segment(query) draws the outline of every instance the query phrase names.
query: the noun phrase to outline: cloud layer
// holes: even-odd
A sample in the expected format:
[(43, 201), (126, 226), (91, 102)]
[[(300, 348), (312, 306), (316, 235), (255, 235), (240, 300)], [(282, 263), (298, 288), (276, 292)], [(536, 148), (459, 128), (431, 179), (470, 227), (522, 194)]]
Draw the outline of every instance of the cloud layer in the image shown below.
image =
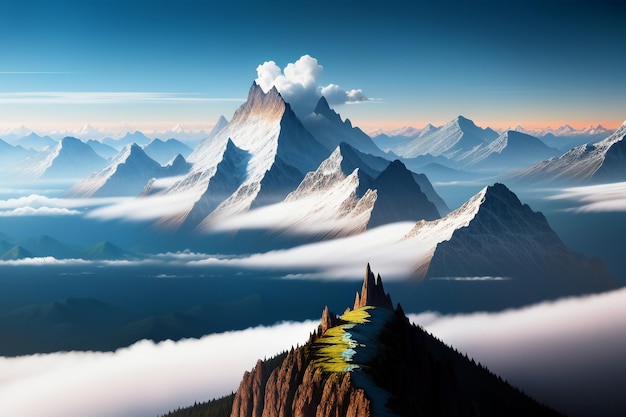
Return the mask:
[(259, 358), (269, 357), (306, 341), (310, 332), (316, 328), (317, 322), (283, 323), (282, 324), (208, 336), (198, 340), (168, 341), (156, 344), (144, 340), (114, 353), (74, 352), (27, 356), (15, 358), (0, 358), (0, 415), (22, 417), (132, 417), (152, 417), (183, 406), (225, 395), (237, 389), (244, 371), (251, 369)]
[(323, 70), (323, 66), (318, 63), (317, 59), (308, 55), (304, 55), (295, 62), (288, 64), (283, 70), (273, 61), (267, 61), (257, 67), (257, 76), (256, 83), (266, 92), (275, 86), (284, 98), (292, 107), (297, 114), (304, 115), (311, 113), (322, 94), (331, 105), (361, 102), (369, 100), (360, 89), (345, 90), (336, 84), (320, 85), (318, 80)]
[(626, 399), (623, 395), (623, 388), (626, 384), (626, 361), (622, 358), (626, 348), (626, 288), (613, 292), (540, 304), (521, 309), (495, 313), (478, 313), (465, 315), (443, 316), (433, 313), (411, 315), (411, 319), (439, 338), (475, 359), (540, 401), (544, 402), (572, 416), (622, 416), (626, 410)]
[[(286, 323), (208, 336), (198, 340), (169, 341), (157, 344), (143, 341), (114, 353), (71, 352), (0, 359), (0, 415), (27, 417), (88, 416), (100, 417), (155, 416), (175, 408), (227, 394), (236, 389), (244, 371), (251, 369), (259, 358), (270, 357), (294, 345), (304, 343), (311, 331), (317, 327), (317, 320), (300, 323)], [(626, 384), (626, 364), (622, 358), (626, 347), (626, 288), (608, 293), (564, 300), (496, 313), (479, 313), (449, 316), (427, 313), (409, 315), (410, 319), (457, 349), (468, 354), (535, 398), (573, 416), (621, 416), (626, 408), (623, 388)]]
[(578, 187), (565, 188), (559, 193), (553, 196), (547, 198), (551, 200), (573, 200), (581, 205), (575, 208), (570, 209), (570, 211), (579, 212), (622, 212), (626, 211), (626, 182), (615, 183)]

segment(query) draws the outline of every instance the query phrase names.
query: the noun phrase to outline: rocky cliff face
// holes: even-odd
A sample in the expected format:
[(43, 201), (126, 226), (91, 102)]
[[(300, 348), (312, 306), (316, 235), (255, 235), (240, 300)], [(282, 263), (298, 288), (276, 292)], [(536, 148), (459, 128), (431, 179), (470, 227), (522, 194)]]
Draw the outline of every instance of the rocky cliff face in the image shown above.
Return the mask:
[(537, 403), (484, 368), (445, 345), (418, 327), (409, 323), (400, 306), (394, 310), (389, 295), (385, 294), (380, 276), (376, 282), (368, 265), (361, 294), (357, 294), (354, 310), (348, 310), (339, 318), (325, 309), (320, 326), (305, 345), (266, 361), (259, 361), (250, 372), (246, 372), (234, 398), (231, 417), (312, 417), (427, 416), (555, 416), (559, 414)]
[(485, 190), (474, 215), (465, 227), (457, 228), (450, 238), (439, 243), (430, 262), (428, 277), (488, 276), (522, 278), (529, 283), (540, 283), (545, 287), (550, 285), (560, 289), (565, 288), (580, 291), (592, 291), (615, 288), (615, 283), (599, 260), (589, 259), (568, 249), (551, 228), (542, 213), (533, 211), (529, 206), (521, 203), (515, 194), (504, 185), (496, 183)]

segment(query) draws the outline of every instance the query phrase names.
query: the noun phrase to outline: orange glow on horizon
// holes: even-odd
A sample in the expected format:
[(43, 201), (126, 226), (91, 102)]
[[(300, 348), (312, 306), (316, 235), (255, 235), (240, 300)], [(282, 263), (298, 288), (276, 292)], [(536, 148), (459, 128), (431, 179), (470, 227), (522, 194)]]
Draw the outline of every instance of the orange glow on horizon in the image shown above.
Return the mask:
[[(576, 121), (559, 120), (551, 121), (511, 121), (491, 120), (472, 119), (477, 126), (484, 128), (489, 127), (496, 130), (502, 130), (519, 126), (528, 130), (541, 130), (550, 128), (555, 129), (565, 125), (568, 125), (577, 130), (581, 130), (593, 126), (595, 127), (600, 125), (609, 130), (617, 129), (623, 122), (614, 120), (598, 120)], [(442, 126), (450, 120), (440, 121), (385, 121), (377, 122), (369, 120), (365, 121), (353, 120), (353, 125), (360, 128), (366, 132), (389, 131), (409, 127), (420, 129), (424, 128), (429, 123), (435, 126)]]

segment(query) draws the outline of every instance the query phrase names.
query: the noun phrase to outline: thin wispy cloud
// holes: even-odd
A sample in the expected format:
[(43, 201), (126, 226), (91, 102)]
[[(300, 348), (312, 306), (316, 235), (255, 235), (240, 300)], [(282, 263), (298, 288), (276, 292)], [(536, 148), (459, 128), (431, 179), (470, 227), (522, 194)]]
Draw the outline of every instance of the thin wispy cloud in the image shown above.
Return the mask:
[(209, 97), (196, 93), (154, 92), (85, 92), (52, 91), (48, 92), (8, 92), (0, 93), (0, 104), (97, 104), (170, 103), (182, 102), (191, 103), (222, 102), (242, 102), (246, 99), (240, 98)]
[(550, 200), (569, 200), (577, 202), (580, 206), (567, 209), (567, 211), (580, 212), (626, 212), (626, 182), (613, 183), (566, 188), (554, 195), (546, 198)]
[(62, 71), (0, 71), (0, 75), (35, 75), (39, 74), (43, 75), (50, 74), (74, 74), (74, 72)]
[(80, 259), (57, 259), (51, 256), (44, 257), (34, 257), (21, 259), (11, 260), (0, 260), (0, 265), (15, 266), (60, 266), (91, 265), (95, 265), (96, 262)]
[(25, 207), (21, 207), (10, 210), (0, 211), (0, 217), (17, 217), (40, 216), (66, 216), (79, 215), (82, 213), (77, 210), (71, 210), (66, 208), (50, 207), (38, 207), (36, 208), (27, 206)]
[(117, 201), (113, 204), (94, 209), (86, 214), (87, 218), (104, 220), (121, 219), (133, 221), (140, 221), (155, 220), (182, 213), (191, 209), (195, 200), (193, 193), (179, 193), (175, 194), (150, 196), (141, 198), (129, 198), (121, 201)]
[(402, 237), (408, 233), (415, 224), (411, 222), (401, 222), (378, 227), (353, 236), (307, 244), (288, 249), (265, 252), (237, 258), (229, 258), (210, 256), (200, 260), (190, 261), (189, 266), (202, 266), (215, 265), (245, 268), (274, 269), (290, 274), (289, 278), (293, 278), (293, 271), (315, 271), (306, 274), (306, 278), (330, 280), (335, 279), (359, 279), (364, 264), (370, 263), (375, 270), (384, 270), (386, 280), (405, 279), (413, 274), (416, 261), (419, 257), (419, 247), (411, 239), (402, 241)]

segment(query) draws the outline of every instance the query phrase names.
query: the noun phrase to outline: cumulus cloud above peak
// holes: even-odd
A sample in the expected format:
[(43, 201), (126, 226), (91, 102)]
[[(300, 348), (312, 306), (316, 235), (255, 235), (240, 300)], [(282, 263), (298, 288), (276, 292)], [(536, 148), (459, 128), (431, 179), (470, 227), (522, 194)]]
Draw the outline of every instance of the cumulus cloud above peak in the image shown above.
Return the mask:
[(319, 64), (317, 59), (306, 54), (293, 63), (287, 64), (283, 70), (273, 61), (267, 61), (257, 67), (257, 76), (256, 83), (267, 93), (274, 85), (291, 107), (297, 114), (304, 115), (311, 113), (320, 97), (324, 96), (331, 105), (369, 101), (361, 89), (344, 90), (338, 84), (319, 85), (319, 77), (323, 70), (323, 66)]

